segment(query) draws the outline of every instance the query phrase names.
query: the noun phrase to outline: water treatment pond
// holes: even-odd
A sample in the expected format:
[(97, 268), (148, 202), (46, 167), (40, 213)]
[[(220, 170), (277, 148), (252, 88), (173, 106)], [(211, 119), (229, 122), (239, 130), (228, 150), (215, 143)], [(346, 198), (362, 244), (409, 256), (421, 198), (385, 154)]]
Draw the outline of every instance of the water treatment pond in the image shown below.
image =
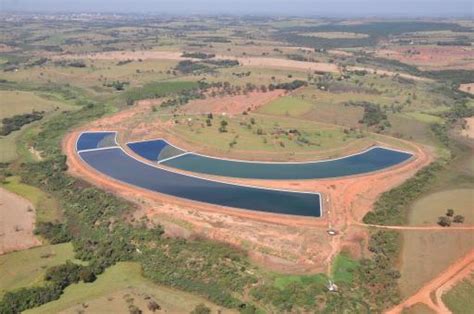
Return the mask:
[(83, 161), (96, 170), (114, 179), (142, 188), (185, 199), (229, 207), (266, 212), (302, 216), (320, 217), (322, 213), (320, 194), (316, 193), (269, 189), (243, 185), (232, 184), (181, 174), (144, 163), (130, 156), (119, 147), (91, 149), (78, 152)]
[[(166, 166), (187, 171), (220, 176), (257, 179), (284, 179), (288, 180), (307, 179), (317, 179), (339, 177), (362, 174), (385, 169), (401, 163), (411, 158), (412, 154), (407, 152), (376, 146), (359, 153), (340, 158), (309, 162), (258, 162), (226, 159), (202, 155), (181, 150), (161, 139), (160, 139), (126, 144), (138, 155), (153, 162), (158, 162)], [(175, 152), (174, 156), (168, 152)]]

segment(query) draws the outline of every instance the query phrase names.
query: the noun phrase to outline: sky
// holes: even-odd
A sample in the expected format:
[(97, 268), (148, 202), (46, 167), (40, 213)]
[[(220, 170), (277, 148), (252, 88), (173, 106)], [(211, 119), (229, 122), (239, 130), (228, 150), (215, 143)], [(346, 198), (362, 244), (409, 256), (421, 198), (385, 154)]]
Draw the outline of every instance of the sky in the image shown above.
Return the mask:
[(340, 17), (466, 17), (474, 18), (474, 0), (468, 0), (0, 0), (0, 11), (4, 12), (13, 11), (36, 12), (81, 12), (134, 13), (146, 13), (180, 15), (192, 15), (196, 14), (207, 15), (225, 14), (236, 15), (262, 15)]

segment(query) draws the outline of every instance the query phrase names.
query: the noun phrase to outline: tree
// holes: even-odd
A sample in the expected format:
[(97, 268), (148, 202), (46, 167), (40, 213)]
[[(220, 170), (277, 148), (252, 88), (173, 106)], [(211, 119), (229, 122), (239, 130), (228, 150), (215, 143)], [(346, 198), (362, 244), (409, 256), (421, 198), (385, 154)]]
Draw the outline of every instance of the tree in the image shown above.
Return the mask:
[(452, 209), (447, 209), (446, 216), (451, 217), (453, 217), (454, 213), (454, 210)]
[(86, 283), (92, 282), (96, 280), (96, 276), (92, 270), (88, 267), (81, 269), (79, 273), (79, 278), (85, 282)]
[(456, 223), (463, 223), (464, 221), (464, 216), (460, 215), (456, 215), (455, 217), (454, 215), (453, 222)]
[(438, 218), (438, 224), (441, 226), (445, 227), (449, 227), (451, 224), (451, 219), (448, 217), (442, 216)]
[(191, 314), (209, 314), (211, 313), (211, 309), (205, 305), (201, 303), (202, 304), (197, 305), (193, 311), (192, 310)]
[(228, 122), (226, 120), (222, 120), (220, 124), (221, 124), (221, 128), (220, 126), (219, 130), (222, 134), (223, 133), (227, 132), (226, 126), (227, 128)]

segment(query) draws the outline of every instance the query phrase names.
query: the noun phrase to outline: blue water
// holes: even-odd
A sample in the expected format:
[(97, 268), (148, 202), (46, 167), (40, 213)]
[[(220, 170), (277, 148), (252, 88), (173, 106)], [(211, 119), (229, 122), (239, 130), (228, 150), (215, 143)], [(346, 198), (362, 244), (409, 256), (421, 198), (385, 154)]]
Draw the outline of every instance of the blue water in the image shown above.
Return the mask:
[[(76, 147), (77, 151), (88, 149), (92, 149), (111, 146), (115, 146), (115, 143), (112, 141), (107, 139), (109, 137), (115, 137), (115, 132), (86, 132), (81, 134), (77, 142), (77, 146)], [(106, 143), (102, 146), (101, 143)], [(114, 144), (106, 144), (108, 143), (114, 143)]]
[(83, 160), (98, 171), (118, 180), (143, 188), (169, 195), (196, 201), (218, 205), (274, 213), (317, 217), (321, 217), (320, 198), (319, 194), (272, 190), (260, 188), (242, 186), (217, 182), (179, 174), (152, 166), (141, 162), (129, 156), (121, 148), (110, 148), (112, 149), (81, 152), (79, 153)]
[(169, 145), (165, 141), (161, 140), (152, 140), (148, 141), (145, 141), (132, 143), (128, 143), (127, 146), (134, 152), (138, 155), (148, 160), (153, 161), (157, 161), (162, 150)]
[[(384, 169), (401, 163), (412, 157), (412, 154), (381, 147), (375, 147), (358, 154), (345, 157), (338, 159), (315, 162), (297, 163), (268, 163), (246, 162), (234, 160), (224, 160), (207, 156), (203, 156), (191, 153), (165, 161), (162, 163), (167, 166), (183, 170), (213, 175), (242, 178), (265, 179), (313, 179), (339, 177), (366, 173)], [(155, 155), (155, 146), (168, 144), (161, 140), (143, 142), (139, 150), (133, 150), (139, 155), (146, 158), (151, 155)]]

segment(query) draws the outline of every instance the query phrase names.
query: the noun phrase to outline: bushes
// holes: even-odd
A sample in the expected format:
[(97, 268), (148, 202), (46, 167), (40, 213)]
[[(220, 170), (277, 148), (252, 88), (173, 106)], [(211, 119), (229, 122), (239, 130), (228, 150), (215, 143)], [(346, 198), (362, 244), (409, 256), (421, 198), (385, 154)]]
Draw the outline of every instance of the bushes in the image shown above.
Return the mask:
[(33, 122), (42, 119), (44, 115), (44, 111), (34, 111), (31, 113), (21, 114), (13, 116), (14, 117), (6, 118), (2, 119), (2, 127), (0, 130), (0, 136), (8, 136), (11, 132), (15, 131), (20, 130), (22, 126)]
[(406, 219), (406, 211), (409, 204), (428, 188), (428, 184), (432, 182), (435, 178), (437, 173), (442, 167), (440, 163), (435, 162), (418, 171), (414, 176), (398, 187), (384, 193), (374, 205), (374, 210), (366, 214), (363, 219), (364, 223), (370, 224), (393, 225), (399, 225), (404, 223)]
[(76, 283), (82, 280), (85, 282), (90, 282), (95, 280), (95, 276), (87, 266), (78, 265), (68, 261), (64, 264), (52, 267), (47, 270), (44, 278), (47, 283), (43, 287), (23, 288), (11, 292), (7, 292), (0, 301), (0, 313), (4, 314), (11, 313), (19, 313), (25, 310), (39, 306), (59, 298), (65, 288), (71, 284)]
[(126, 92), (126, 96), (127, 102), (130, 101), (132, 105), (134, 100), (135, 101), (143, 99), (156, 98), (167, 96), (174, 94), (179, 93), (185, 90), (197, 89), (200, 85), (196, 82), (178, 81), (173, 82), (155, 82), (149, 83), (140, 88), (132, 89)]
[(46, 303), (55, 300), (59, 298), (62, 293), (61, 288), (54, 285), (50, 284), (43, 287), (27, 288), (22, 288), (18, 290), (12, 292), (8, 292), (4, 295), (2, 300), (0, 302), (0, 313), (5, 314), (14, 314), (19, 313), (23, 311)]
[(46, 239), (52, 244), (56, 244), (68, 242), (71, 240), (71, 236), (69, 233), (65, 224), (54, 224), (50, 222), (41, 222), (37, 224), (34, 233), (42, 236)]
[(175, 70), (180, 72), (184, 74), (199, 73), (209, 73), (214, 71), (213, 69), (206, 65), (188, 60), (184, 60), (180, 62), (175, 66)]
[(181, 56), (182, 57), (188, 58), (203, 59), (207, 59), (214, 58), (215, 56), (215, 54), (209, 54), (201, 52), (183, 52)]
[(222, 67), (225, 68), (239, 66), (240, 64), (238, 60), (226, 59), (220, 59), (218, 60), (203, 60), (202, 63), (210, 64), (218, 67)]
[(300, 80), (295, 80), (293, 81), (288, 83), (270, 84), (269, 88), (270, 90), (279, 89), (284, 89), (288, 91), (294, 90), (303, 86), (307, 86), (307, 82)]

